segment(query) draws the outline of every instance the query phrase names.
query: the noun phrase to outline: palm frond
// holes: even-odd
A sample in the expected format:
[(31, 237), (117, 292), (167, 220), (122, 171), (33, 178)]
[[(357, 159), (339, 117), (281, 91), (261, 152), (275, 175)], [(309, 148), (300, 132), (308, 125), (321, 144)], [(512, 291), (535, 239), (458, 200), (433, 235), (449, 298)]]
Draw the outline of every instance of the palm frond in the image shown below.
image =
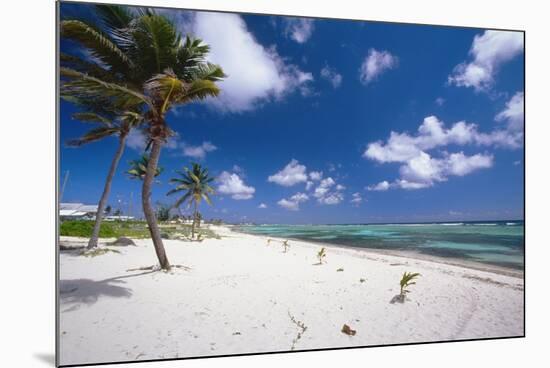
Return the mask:
[(110, 68), (120, 72), (125, 72), (127, 68), (132, 66), (132, 62), (128, 57), (109, 36), (92, 25), (83, 22), (79, 20), (65, 20), (61, 22), (61, 37), (72, 39), (80, 44), (90, 51), (92, 57), (95, 57)]
[(119, 133), (119, 129), (115, 128), (107, 127), (99, 127), (89, 131), (81, 137), (77, 139), (68, 140), (67, 144), (68, 146), (77, 147), (89, 143), (100, 140), (108, 136), (111, 136)]
[(227, 77), (220, 66), (210, 63), (202, 63), (191, 69), (191, 74), (192, 80), (206, 80), (214, 82), (219, 81)]
[(78, 120), (82, 122), (93, 123), (99, 123), (107, 126), (108, 127), (112, 127), (112, 125), (111, 120), (99, 114), (92, 112), (80, 112), (78, 113), (74, 113), (71, 117), (76, 120)]
[(62, 80), (61, 89), (61, 95), (67, 95), (78, 98), (105, 98), (109, 99), (112, 105), (124, 110), (128, 109), (137, 108), (141, 104), (146, 104), (151, 106), (150, 100), (143, 94), (125, 86), (115, 83), (110, 83), (77, 71), (72, 69), (64, 68), (60, 68), (60, 74), (68, 80)]
[[(126, 171), (130, 179), (142, 180), (146, 177), (147, 169), (149, 162), (149, 156), (145, 154), (138, 159), (130, 161), (130, 169)], [(157, 166), (154, 176), (157, 177), (163, 172), (163, 167)]]
[(126, 52), (132, 47), (133, 41), (132, 37), (129, 31), (133, 22), (135, 21), (136, 13), (131, 11), (129, 7), (109, 4), (99, 4), (94, 7), (100, 20), (102, 26), (122, 50)]
[(212, 81), (208, 80), (194, 80), (191, 84), (185, 93), (175, 96), (174, 104), (179, 104), (191, 102), (197, 100), (201, 100), (205, 99), (209, 97), (214, 97), (218, 96), (221, 91), (219, 87)]
[(166, 17), (151, 12), (147, 12), (138, 17), (132, 24), (129, 30), (133, 42), (128, 52), (140, 67), (139, 72), (142, 78), (146, 78), (157, 73), (161, 73), (165, 69), (177, 64), (177, 48), (180, 43), (181, 37), (175, 25)]
[[(191, 192), (187, 192), (175, 202), (173, 207), (176, 208), (180, 207), (183, 203), (187, 202), (192, 195), (192, 193)], [(190, 201), (189, 204), (190, 206)]]
[(95, 63), (90, 62), (82, 59), (82, 58), (64, 53), (60, 53), (60, 62), (61, 66), (67, 68), (75, 70), (103, 80), (109, 82), (114, 82), (116, 79), (115, 75), (110, 71), (106, 69)]

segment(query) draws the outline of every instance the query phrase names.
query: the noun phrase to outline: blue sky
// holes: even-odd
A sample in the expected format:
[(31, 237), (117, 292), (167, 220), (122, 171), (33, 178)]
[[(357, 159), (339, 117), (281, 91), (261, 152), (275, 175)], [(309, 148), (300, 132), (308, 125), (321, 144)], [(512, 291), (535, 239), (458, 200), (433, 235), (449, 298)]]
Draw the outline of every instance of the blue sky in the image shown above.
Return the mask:
[[(211, 60), (221, 65), (229, 76), (221, 85), (223, 94), (216, 100), (179, 107), (167, 115), (168, 124), (179, 134), (162, 150), (160, 163), (164, 171), (154, 189), (153, 200), (169, 204), (175, 199), (166, 196), (173, 171), (196, 161), (207, 166), (216, 177), (214, 206), (201, 205), (203, 215), (233, 221), (251, 221), (262, 223), (356, 223), (523, 219), (523, 84), (523, 34), (475, 29), (332, 20), (317, 20), (263, 16), (162, 10), (185, 33), (192, 33), (208, 42), (212, 48)], [(96, 203), (102, 191), (105, 177), (116, 147), (116, 138), (112, 138), (78, 148), (61, 147), (61, 178), (68, 169), (70, 174), (62, 202)], [(130, 138), (112, 187), (110, 205), (127, 213), (131, 192), (133, 196), (133, 215), (140, 215), (140, 182), (129, 180), (124, 173), (130, 160), (137, 158), (143, 150), (143, 137), (137, 130)], [(83, 134), (89, 126), (69, 118), (77, 110), (69, 103), (61, 102), (61, 143)], [(61, 16), (93, 18), (89, 5), (62, 4)], [(81, 55), (87, 53), (63, 41), (61, 51)]]

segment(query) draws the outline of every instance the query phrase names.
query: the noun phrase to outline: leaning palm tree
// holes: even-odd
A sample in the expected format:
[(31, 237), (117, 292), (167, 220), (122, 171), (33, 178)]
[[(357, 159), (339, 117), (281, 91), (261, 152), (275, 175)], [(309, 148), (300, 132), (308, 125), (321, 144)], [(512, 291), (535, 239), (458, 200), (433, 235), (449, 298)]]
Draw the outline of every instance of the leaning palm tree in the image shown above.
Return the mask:
[(134, 111), (115, 112), (107, 109), (105, 105), (101, 106), (92, 106), (87, 102), (74, 100), (73, 102), (88, 107), (89, 111), (72, 114), (72, 118), (83, 122), (97, 125), (80, 137), (66, 142), (70, 146), (80, 146), (89, 143), (101, 140), (107, 137), (116, 136), (118, 139), (118, 146), (111, 163), (105, 182), (103, 191), (98, 204), (94, 226), (87, 246), (88, 250), (97, 247), (101, 223), (105, 212), (113, 178), (124, 151), (126, 139), (131, 129), (140, 124), (143, 120), (142, 115)]
[[(126, 173), (130, 179), (142, 180), (145, 178), (148, 165), (149, 165), (149, 155), (144, 154), (138, 159), (130, 161), (130, 169)], [(162, 167), (158, 166), (155, 173), (155, 177), (159, 176), (162, 173), (163, 169)]]
[(183, 195), (175, 202), (174, 207), (179, 208), (182, 204), (187, 203), (189, 207), (193, 206), (193, 217), (191, 237), (194, 238), (195, 228), (200, 220), (200, 215), (198, 211), (198, 207), (203, 199), (210, 205), (212, 205), (210, 194), (214, 194), (214, 189), (209, 185), (214, 179), (214, 177), (209, 176), (208, 169), (203, 167), (199, 164), (193, 162), (191, 169), (184, 167), (182, 171), (175, 171), (180, 177), (170, 179), (170, 183), (174, 184), (177, 186), (166, 194), (171, 195), (177, 193), (183, 193)]
[(221, 67), (205, 61), (210, 48), (200, 40), (189, 37), (183, 38), (172, 21), (148, 8), (141, 8), (132, 12), (128, 7), (111, 5), (96, 5), (96, 12), (99, 18), (97, 24), (80, 20), (65, 20), (61, 22), (61, 37), (75, 42), (88, 51), (92, 61), (82, 59), (76, 55), (62, 55), (60, 72), (61, 78), (61, 96), (68, 98), (109, 99), (111, 103), (124, 110), (138, 107), (144, 110), (144, 116), (148, 125), (147, 133), (150, 144), (150, 158), (143, 181), (142, 194), (143, 209), (161, 268), (166, 270), (170, 268), (150, 198), (152, 185), (162, 147), (171, 132), (166, 120), (166, 114), (172, 107), (216, 96), (221, 92), (216, 83), (225, 77)]

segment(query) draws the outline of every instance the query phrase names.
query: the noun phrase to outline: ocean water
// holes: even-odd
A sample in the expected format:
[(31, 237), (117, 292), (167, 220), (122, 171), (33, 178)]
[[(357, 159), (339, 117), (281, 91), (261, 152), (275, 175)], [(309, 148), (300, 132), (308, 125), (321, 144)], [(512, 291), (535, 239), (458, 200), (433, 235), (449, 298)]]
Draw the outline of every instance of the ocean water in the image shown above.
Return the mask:
[(295, 239), (329, 244), (381, 250), (402, 251), (412, 251), (427, 255), (473, 261), (516, 269), (522, 269), (524, 262), (524, 221), (490, 221), (486, 222), (427, 223), (411, 224), (377, 224), (355, 225), (248, 225), (238, 226), (236, 230), (248, 233), (275, 237)]

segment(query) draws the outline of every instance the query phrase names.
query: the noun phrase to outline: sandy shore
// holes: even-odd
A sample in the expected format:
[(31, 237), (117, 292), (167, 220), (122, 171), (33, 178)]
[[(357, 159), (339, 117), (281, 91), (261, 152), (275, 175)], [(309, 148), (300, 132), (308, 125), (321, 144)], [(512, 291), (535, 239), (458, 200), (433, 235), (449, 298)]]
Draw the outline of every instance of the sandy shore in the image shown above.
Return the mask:
[[(110, 247), (119, 251), (91, 258), (78, 256), (73, 252), (60, 252), (60, 364), (69, 364), (201, 356), (419, 342), (523, 335), (523, 279), (512, 275), (462, 267), (451, 264), (345, 248), (327, 247), (326, 264), (314, 266), (320, 245), (292, 240), (286, 254), (278, 241), (267, 245), (267, 237), (236, 233), (225, 227), (212, 227), (223, 238), (192, 242), (164, 240), (170, 263), (188, 266), (191, 270), (175, 269), (171, 273), (125, 270), (156, 264), (151, 240), (136, 240), (137, 247)], [(420, 272), (421, 276), (403, 304), (389, 302), (399, 291), (399, 281), (404, 271)], [(344, 323), (358, 332), (354, 337), (341, 332)], [(61, 238), (63, 242), (74, 241), (76, 245), (84, 239)]]

